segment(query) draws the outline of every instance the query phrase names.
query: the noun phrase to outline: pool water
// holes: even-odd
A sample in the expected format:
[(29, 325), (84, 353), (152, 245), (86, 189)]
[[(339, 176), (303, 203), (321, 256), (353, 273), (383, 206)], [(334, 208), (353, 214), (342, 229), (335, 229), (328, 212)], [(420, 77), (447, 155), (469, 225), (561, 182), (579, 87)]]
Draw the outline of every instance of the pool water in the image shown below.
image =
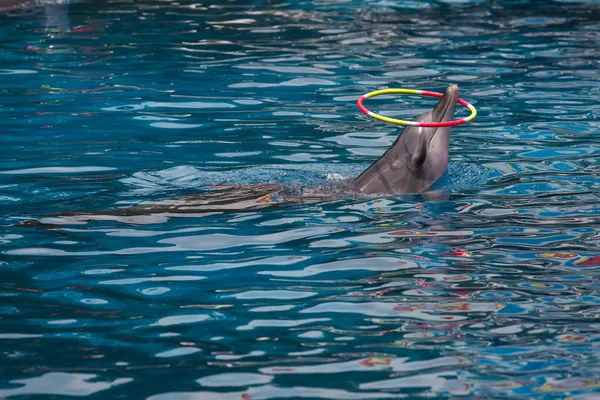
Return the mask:
[[(600, 3), (593, 1), (354, 1), (111, 1), (85, 1), (24, 7), (0, 12), (0, 300), (0, 398), (217, 399), (367, 399), (451, 397), (600, 399), (600, 195)], [(461, 97), (477, 106), (479, 114), (473, 122), (453, 128), (448, 172), (431, 194), (366, 198), (346, 197), (261, 208), (140, 220), (98, 218), (77, 223), (27, 225), (22, 222), (63, 213), (103, 214), (120, 207), (202, 193), (210, 184), (280, 184), (326, 188), (358, 175), (391, 145), (399, 129), (361, 114), (354, 104), (360, 95), (380, 88), (399, 87), (441, 91), (449, 84), (459, 84)], [(411, 119), (434, 106), (435, 99), (410, 96), (370, 99), (367, 106), (386, 115)], [(468, 109), (458, 108), (457, 117), (468, 116)]]

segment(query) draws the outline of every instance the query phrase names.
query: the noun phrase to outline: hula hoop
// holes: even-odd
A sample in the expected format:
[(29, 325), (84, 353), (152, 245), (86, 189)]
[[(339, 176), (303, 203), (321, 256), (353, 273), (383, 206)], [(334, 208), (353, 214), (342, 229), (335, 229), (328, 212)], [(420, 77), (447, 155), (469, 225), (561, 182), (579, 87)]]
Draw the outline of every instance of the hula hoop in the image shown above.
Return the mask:
[(408, 89), (383, 89), (365, 94), (358, 99), (357, 104), (358, 108), (365, 114), (379, 120), (394, 124), (409, 126), (428, 127), (444, 127), (460, 125), (473, 120), (477, 114), (477, 111), (473, 105), (459, 98), (457, 99), (457, 103), (469, 109), (472, 113), (468, 117), (456, 120), (443, 122), (433, 122), (411, 121), (407, 121), (383, 116), (370, 111), (363, 106), (363, 101), (369, 98), (387, 94), (413, 94), (440, 98), (444, 97), (442, 93), (428, 91)]

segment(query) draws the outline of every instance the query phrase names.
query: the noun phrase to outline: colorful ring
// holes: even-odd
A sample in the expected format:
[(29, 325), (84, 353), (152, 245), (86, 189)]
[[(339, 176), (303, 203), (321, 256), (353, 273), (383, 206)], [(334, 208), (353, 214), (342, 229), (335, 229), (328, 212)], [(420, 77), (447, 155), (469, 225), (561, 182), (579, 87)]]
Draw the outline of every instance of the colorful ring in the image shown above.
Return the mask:
[(470, 109), (472, 114), (467, 117), (457, 120), (442, 122), (432, 122), (408, 121), (386, 117), (370, 111), (363, 106), (363, 101), (368, 98), (374, 97), (386, 94), (413, 94), (433, 97), (442, 98), (444, 94), (435, 92), (409, 89), (384, 89), (365, 94), (358, 99), (357, 104), (358, 108), (365, 114), (379, 120), (394, 124), (409, 126), (430, 127), (444, 127), (460, 125), (472, 120), (477, 116), (477, 111), (473, 105), (461, 99), (457, 99), (457, 103), (462, 105)]

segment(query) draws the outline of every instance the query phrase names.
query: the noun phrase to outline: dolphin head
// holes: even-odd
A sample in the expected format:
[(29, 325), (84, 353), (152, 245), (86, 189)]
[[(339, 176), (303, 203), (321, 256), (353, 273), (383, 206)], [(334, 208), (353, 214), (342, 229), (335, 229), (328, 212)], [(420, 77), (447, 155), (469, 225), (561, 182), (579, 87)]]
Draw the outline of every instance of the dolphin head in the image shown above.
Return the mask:
[[(409, 126), (402, 131), (389, 149), (354, 181), (354, 185), (362, 192), (372, 194), (391, 194), (418, 193), (424, 191), (434, 184), (446, 172), (449, 155), (449, 144), (451, 132), (451, 127), (442, 127), (438, 128)], [(445, 122), (453, 120), (459, 92), (457, 85), (452, 85), (447, 88), (434, 109), (419, 116), (415, 121), (438, 122)]]

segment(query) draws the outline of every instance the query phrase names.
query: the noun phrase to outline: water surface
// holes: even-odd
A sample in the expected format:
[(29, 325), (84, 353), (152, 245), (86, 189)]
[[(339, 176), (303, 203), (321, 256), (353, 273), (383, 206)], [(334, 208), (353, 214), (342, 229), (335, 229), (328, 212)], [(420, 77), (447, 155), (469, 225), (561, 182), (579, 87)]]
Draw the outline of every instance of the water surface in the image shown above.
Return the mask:
[[(596, 1), (264, 1), (91, 1), (0, 12), (0, 210), (0, 398), (218, 399), (364, 399), (452, 397), (597, 399), (600, 386), (598, 367), (600, 263), (599, 235), (600, 7)], [(390, 86), (440, 91), (453, 82), (480, 111), (475, 121), (453, 129), (449, 171), (433, 196), (396, 196), (367, 199), (347, 198), (244, 211), (141, 220), (105, 220), (59, 225), (18, 225), (24, 220), (60, 212), (97, 212), (199, 192), (209, 184), (290, 184), (326, 186), (357, 175), (389, 147), (399, 130), (360, 114), (354, 103), (361, 94)], [(433, 99), (405, 96), (370, 100), (369, 107), (391, 116), (413, 118), (435, 105)]]

